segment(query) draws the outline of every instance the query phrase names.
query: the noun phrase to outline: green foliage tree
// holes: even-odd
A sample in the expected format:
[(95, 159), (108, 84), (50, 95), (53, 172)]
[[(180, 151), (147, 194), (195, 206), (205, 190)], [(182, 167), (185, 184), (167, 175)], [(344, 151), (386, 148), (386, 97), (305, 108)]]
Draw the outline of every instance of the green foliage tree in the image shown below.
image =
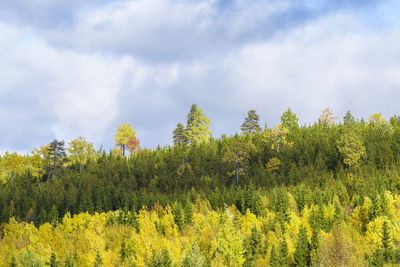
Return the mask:
[(383, 257), (386, 263), (391, 262), (393, 259), (393, 254), (392, 239), (390, 235), (388, 223), (389, 222), (385, 221), (384, 222), (382, 226), (382, 236), (381, 240)]
[(94, 148), (93, 143), (88, 142), (85, 138), (81, 137), (78, 138), (73, 140), (69, 143), (69, 145), (68, 149), (70, 162), (74, 164), (79, 164), (80, 168), (80, 174), (82, 171), (83, 166), (87, 164), (88, 162), (89, 161), (94, 159), (96, 155), (96, 152)]
[(198, 144), (203, 142), (207, 142), (210, 139), (212, 132), (210, 129), (210, 120), (203, 112), (201, 108), (194, 104), (193, 104), (190, 112), (187, 117), (187, 121), (186, 132), (187, 141), (191, 144)]
[(308, 240), (306, 228), (302, 227), (301, 228), (298, 235), (298, 236), (296, 248), (294, 255), (294, 260), (296, 264), (296, 266), (310, 266), (311, 264), (310, 250), (311, 250)]
[(250, 153), (250, 149), (248, 144), (244, 141), (240, 140), (236, 140), (233, 145), (229, 146), (223, 155), (222, 162), (226, 163), (229, 167), (228, 175), (231, 176), (235, 175), (236, 179), (236, 185), (239, 186), (239, 177), (244, 175), (247, 164), (249, 159)]
[(281, 266), (279, 265), (279, 261), (278, 254), (277, 253), (274, 245), (272, 245), (270, 256), (270, 261), (269, 259), (270, 266), (274, 267)]
[(188, 141), (187, 141), (185, 128), (184, 127), (181, 123), (178, 123), (177, 126), (173, 132), (173, 144), (176, 145), (186, 145)]
[(290, 265), (287, 242), (284, 237), (279, 244), (278, 250), (279, 252), (278, 256), (278, 260), (279, 266), (286, 267)]
[(241, 126), (241, 129), (243, 133), (247, 133), (251, 135), (257, 132), (261, 131), (261, 127), (259, 125), (259, 116), (256, 112), (256, 110), (249, 110), (248, 112), (248, 116), (246, 117), (244, 122)]
[(289, 108), (284, 112), (282, 113), (281, 118), (281, 126), (287, 129), (291, 132), (292, 132), (298, 129), (299, 127), (298, 123), (298, 119), (295, 113), (292, 112), (290, 108)]
[(57, 169), (61, 169), (66, 161), (65, 142), (63, 141), (59, 141), (55, 139), (48, 146), (47, 154), (46, 156), (48, 159), (49, 164), (47, 167), (48, 175), (54, 177), (56, 176), (56, 171)]
[(352, 112), (348, 111), (347, 112), (343, 118), (343, 124), (347, 126), (351, 126), (355, 124), (356, 122), (354, 116), (350, 113)]
[(159, 252), (155, 250), (153, 250), (152, 256), (148, 266), (151, 267), (168, 267), (172, 266), (172, 260), (170, 255), (167, 249), (164, 247), (161, 252)]
[(99, 252), (97, 250), (96, 255), (95, 261), (93, 266), (95, 267), (99, 267), (103, 265), (103, 260)]
[(59, 266), (59, 262), (57, 260), (56, 253), (55, 255), (54, 251), (52, 251), (50, 259), (50, 267), (55, 267)]
[(194, 266), (203, 267), (207, 266), (207, 262), (205, 258), (202, 254), (198, 247), (196, 241), (192, 246), (186, 253), (184, 258), (182, 261), (181, 267), (190, 267)]
[(366, 149), (361, 139), (357, 134), (351, 131), (342, 135), (339, 140), (337, 146), (339, 151), (344, 158), (344, 163), (351, 169), (358, 168), (366, 157)]

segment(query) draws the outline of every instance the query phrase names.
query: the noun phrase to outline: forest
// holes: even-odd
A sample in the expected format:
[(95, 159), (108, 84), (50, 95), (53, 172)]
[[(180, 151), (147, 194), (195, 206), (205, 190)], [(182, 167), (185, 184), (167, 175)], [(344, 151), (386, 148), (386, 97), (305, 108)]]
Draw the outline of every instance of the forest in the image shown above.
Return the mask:
[(341, 121), (327, 108), (315, 123), (299, 126), (297, 115), (289, 109), (282, 113), (280, 123), (274, 127), (260, 126), (257, 112), (250, 109), (237, 135), (214, 138), (210, 129), (211, 121), (197, 105), (192, 105), (185, 125), (178, 123), (172, 134), (173, 145), (148, 149), (142, 147), (130, 123), (121, 124), (115, 133), (115, 148), (109, 151), (96, 150), (91, 142), (80, 136), (67, 144), (57, 139), (24, 155), (6, 151), (0, 158), (0, 266), (394, 266), (400, 264), (400, 118), (397, 114), (387, 120), (379, 113), (372, 114), (368, 120), (354, 118), (349, 111)]

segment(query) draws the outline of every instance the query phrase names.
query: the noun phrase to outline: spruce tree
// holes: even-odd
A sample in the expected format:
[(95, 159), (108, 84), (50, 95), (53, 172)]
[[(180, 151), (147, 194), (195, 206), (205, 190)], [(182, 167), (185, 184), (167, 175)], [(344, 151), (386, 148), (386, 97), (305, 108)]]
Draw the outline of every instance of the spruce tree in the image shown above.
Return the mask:
[(94, 263), (94, 267), (98, 267), (103, 265), (103, 261), (98, 251), (96, 254), (95, 262)]
[(270, 266), (274, 267), (279, 266), (279, 261), (277, 253), (274, 245), (272, 245), (270, 256), (270, 261), (269, 259)]
[(284, 237), (283, 239), (279, 244), (279, 248), (278, 246), (279, 253), (278, 260), (279, 266), (280, 266), (284, 267), (289, 266), (290, 262), (289, 261), (288, 248), (287, 243)]
[(187, 143), (186, 130), (185, 132), (184, 126), (180, 123), (178, 123), (176, 128), (173, 132), (173, 141), (174, 145), (186, 145)]
[(298, 235), (297, 243), (296, 248), (294, 255), (294, 260), (296, 264), (296, 266), (310, 266), (311, 262), (310, 253), (310, 245), (308, 241), (307, 233), (306, 228), (303, 227), (302, 226)]
[(50, 261), (50, 267), (55, 267), (59, 266), (59, 262), (58, 262), (55, 254), (54, 251), (52, 251)]
[(257, 115), (255, 110), (249, 110), (248, 112), (248, 116), (246, 117), (244, 122), (241, 126), (241, 129), (244, 134), (248, 133), (249, 134), (251, 135), (257, 132), (261, 131), (261, 127), (259, 125), (259, 116)]
[(391, 239), (389, 231), (388, 222), (386, 221), (384, 221), (382, 228), (382, 240), (381, 238), (382, 246), (382, 250), (384, 259), (386, 263), (390, 262), (393, 258), (393, 251), (391, 243)]

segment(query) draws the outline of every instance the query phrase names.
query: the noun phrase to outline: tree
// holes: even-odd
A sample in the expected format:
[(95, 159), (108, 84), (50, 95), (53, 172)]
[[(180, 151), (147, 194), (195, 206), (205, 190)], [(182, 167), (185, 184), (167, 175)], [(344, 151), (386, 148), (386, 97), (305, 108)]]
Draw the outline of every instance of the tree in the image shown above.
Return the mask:
[(66, 160), (65, 143), (64, 141), (59, 141), (55, 139), (48, 145), (48, 149), (46, 157), (49, 159), (48, 174), (52, 173), (52, 177), (55, 177), (56, 171), (57, 169), (61, 169), (63, 166)]
[(39, 148), (35, 148), (32, 152), (30, 157), (29, 158), (29, 167), (32, 172), (33, 177), (37, 178), (41, 178), (43, 176), (46, 166), (49, 165), (48, 159), (47, 155), (48, 155), (49, 146), (48, 145), (44, 145)]
[(288, 249), (287, 242), (285, 238), (283, 238), (283, 239), (279, 244), (278, 250), (279, 254), (278, 258), (279, 266), (286, 267), (284, 266), (289, 266), (290, 262), (289, 261)]
[(366, 158), (366, 149), (361, 139), (358, 135), (351, 131), (350, 131), (340, 137), (337, 147), (339, 151), (344, 157), (344, 163), (351, 169), (359, 167), (362, 161), (362, 160)]
[(198, 247), (196, 242), (194, 242), (192, 246), (187, 252), (182, 262), (181, 267), (190, 267), (194, 266), (203, 267), (207, 266), (205, 257), (202, 254)]
[(291, 147), (293, 146), (293, 142), (291, 142), (287, 141), (287, 136), (289, 132), (290, 131), (286, 128), (281, 125), (283, 124), (278, 124), (275, 128), (269, 129), (271, 130), (266, 129), (263, 135), (266, 142), (271, 142), (271, 148), (273, 149), (277, 149), (277, 152), (279, 152), (282, 146), (287, 147)]
[(298, 119), (295, 113), (292, 112), (290, 108), (289, 108), (284, 112), (282, 113), (281, 118), (281, 123), (283, 128), (287, 128), (290, 132), (292, 132), (299, 128), (298, 123)]
[(388, 224), (389, 223), (385, 220), (382, 227), (382, 237), (381, 241), (382, 247), (383, 257), (386, 263), (391, 261), (393, 257), (393, 249), (391, 244), (392, 238), (391, 240)]
[(129, 151), (131, 156), (132, 155), (139, 153), (140, 149), (140, 142), (136, 136), (133, 135), (128, 138), (128, 144), (127, 142), (126, 147)]
[(233, 145), (229, 146), (227, 150), (224, 154), (222, 160), (222, 162), (226, 163), (230, 167), (231, 171), (228, 172), (228, 175), (231, 176), (235, 174), (236, 178), (236, 185), (240, 184), (239, 183), (239, 176), (243, 176), (245, 173), (245, 168), (247, 165), (248, 160), (250, 156), (250, 150), (249, 145), (245, 142), (240, 140), (236, 140)]
[(56, 253), (55, 255), (54, 251), (52, 251), (50, 261), (50, 267), (55, 267), (59, 266), (59, 262), (57, 260)]
[(15, 174), (17, 174), (21, 172), (23, 167), (24, 159), (24, 157), (14, 152), (15, 153), (11, 153), (5, 152), (4, 157), (4, 163), (5, 167), (9, 172), (11, 174), (11, 178), (13, 178)]
[(168, 267), (172, 266), (172, 260), (170, 255), (168, 251), (164, 246), (161, 252), (162, 253), (160, 253), (155, 250), (153, 250), (153, 251), (150, 263), (149, 264), (150, 267)]
[(85, 138), (81, 137), (80, 137), (70, 141), (68, 149), (70, 161), (74, 164), (79, 164), (80, 168), (80, 174), (82, 171), (83, 165), (85, 165), (91, 160), (95, 158), (96, 152), (94, 148), (93, 143), (87, 142)]
[(270, 266), (274, 267), (279, 266), (279, 261), (277, 253), (274, 245), (272, 245), (270, 256), (270, 261), (269, 259)]
[(193, 104), (190, 112), (187, 116), (187, 120), (186, 133), (187, 139), (190, 144), (198, 144), (203, 142), (207, 142), (210, 139), (212, 132), (209, 128), (210, 128), (210, 119), (203, 113), (201, 108), (194, 104)]
[(350, 111), (347, 111), (346, 115), (343, 118), (343, 124), (347, 126), (350, 126), (355, 124), (355, 119), (351, 113)]
[(173, 132), (173, 141), (174, 145), (186, 145), (187, 143), (186, 133), (184, 127), (181, 123), (178, 123), (176, 128)]
[(131, 136), (135, 136), (135, 131), (133, 131), (132, 126), (129, 124), (131, 123), (122, 123), (118, 128), (116, 133), (114, 137), (115, 139), (116, 145), (121, 147), (123, 156), (125, 155), (125, 150)]
[(281, 161), (278, 158), (274, 157), (270, 159), (266, 165), (266, 169), (272, 173), (273, 174), (274, 174), (279, 170), (281, 165)]
[(322, 111), (322, 113), (319, 118), (319, 124), (324, 127), (333, 126), (334, 124), (334, 122), (337, 118), (328, 107), (328, 108)]
[(241, 129), (243, 133), (247, 133), (251, 135), (257, 132), (261, 131), (261, 127), (259, 125), (259, 117), (257, 113), (256, 115), (256, 110), (249, 110), (248, 112), (248, 116), (246, 117), (244, 122), (241, 126)]
[(311, 248), (309, 243), (308, 240), (306, 228), (303, 227), (302, 226), (298, 235), (297, 243), (294, 255), (294, 260), (296, 264), (296, 266), (310, 266), (311, 262), (310, 252)]

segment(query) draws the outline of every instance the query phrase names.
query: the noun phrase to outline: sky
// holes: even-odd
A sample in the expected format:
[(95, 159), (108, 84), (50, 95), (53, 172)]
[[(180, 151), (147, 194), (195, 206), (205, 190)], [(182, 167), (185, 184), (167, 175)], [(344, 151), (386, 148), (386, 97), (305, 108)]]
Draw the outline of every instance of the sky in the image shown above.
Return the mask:
[(28, 153), (34, 148), (56, 139), (68, 141), (81, 136), (94, 143), (96, 147), (113, 148), (115, 130), (122, 123), (130, 123), (143, 147), (151, 148), (172, 144), (172, 133), (178, 122), (185, 123), (191, 104), (197, 104), (210, 119), (214, 137), (238, 132), (249, 109), (255, 109), (260, 116), (260, 124), (271, 127), (279, 123), (282, 112), (289, 108), (296, 113), (302, 125), (316, 122), (323, 109), (329, 107), (340, 120), (349, 109), (356, 118), (368, 118), (371, 114), (380, 112), (386, 118), (399, 113), (400, 83), (400, 0), (251, 0), (73, 0), (22, 0), (14, 1), (0, 0), (0, 152), (9, 151)]

